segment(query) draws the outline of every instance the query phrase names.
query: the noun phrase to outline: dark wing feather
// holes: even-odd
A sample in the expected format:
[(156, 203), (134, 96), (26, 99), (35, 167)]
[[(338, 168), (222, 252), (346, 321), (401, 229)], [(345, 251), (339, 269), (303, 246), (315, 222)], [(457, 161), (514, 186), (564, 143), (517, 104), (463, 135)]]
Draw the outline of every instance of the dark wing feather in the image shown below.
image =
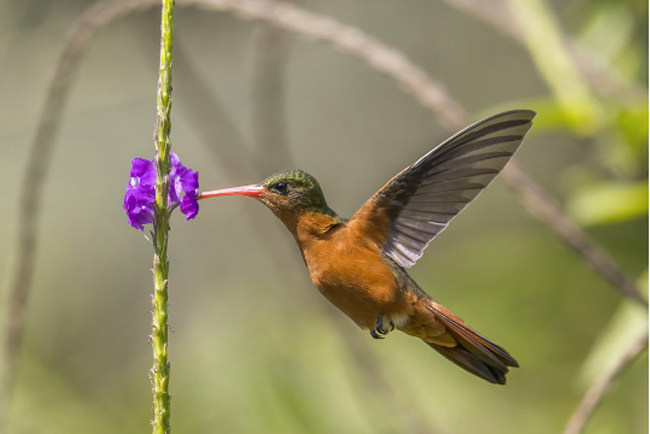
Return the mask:
[(476, 198), (483, 189), (490, 184), (516, 151), (530, 128), (536, 112), (528, 110), (516, 110), (499, 114), (480, 121), (459, 132), (435, 148), (394, 177), (364, 205), (355, 217), (371, 220), (374, 228), (386, 233), (382, 240), (384, 252), (402, 267), (411, 267), (422, 255), (427, 246), (469, 202)]

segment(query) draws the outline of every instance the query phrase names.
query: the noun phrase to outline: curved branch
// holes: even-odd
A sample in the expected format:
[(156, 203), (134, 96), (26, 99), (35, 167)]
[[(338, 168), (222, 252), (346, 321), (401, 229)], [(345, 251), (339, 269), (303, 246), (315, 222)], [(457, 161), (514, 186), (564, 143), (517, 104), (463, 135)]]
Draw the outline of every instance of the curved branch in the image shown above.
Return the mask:
[(583, 430), (590, 417), (600, 402), (612, 386), (615, 380), (641, 353), (648, 345), (648, 331), (640, 339), (632, 344), (626, 353), (625, 352), (616, 365), (612, 367), (611, 371), (604, 374), (602, 378), (598, 378), (591, 386), (585, 394), (578, 407), (571, 417), (565, 429), (564, 434), (580, 434)]

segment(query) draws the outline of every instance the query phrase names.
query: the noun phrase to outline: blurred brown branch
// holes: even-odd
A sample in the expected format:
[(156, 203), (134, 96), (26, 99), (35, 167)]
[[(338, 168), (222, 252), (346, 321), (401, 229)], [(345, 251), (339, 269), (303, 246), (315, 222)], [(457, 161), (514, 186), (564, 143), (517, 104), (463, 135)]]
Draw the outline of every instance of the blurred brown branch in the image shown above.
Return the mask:
[(584, 396), (578, 407), (571, 417), (565, 429), (564, 434), (578, 434), (582, 433), (590, 417), (600, 402), (612, 386), (614, 381), (631, 362), (635, 360), (648, 345), (648, 332), (646, 331), (641, 338), (634, 342), (611, 369), (596, 380), (587, 391)]
[[(38, 235), (37, 227), (45, 179), (69, 88), (84, 50), (96, 32), (117, 17), (141, 8), (147, 8), (158, 4), (158, 0), (121, 0), (100, 2), (83, 14), (66, 39), (30, 150), (21, 188), (18, 220), (19, 224), (14, 267), (11, 272), (8, 303), (6, 311), (2, 377), (0, 381), (0, 418), (6, 410), (25, 322), (25, 312), (34, 265), (34, 259)], [(413, 64), (400, 52), (372, 38), (356, 28), (342, 24), (330, 18), (311, 13), (289, 4), (264, 0), (178, 0), (178, 5), (194, 5), (213, 10), (231, 12), (243, 18), (265, 21), (284, 30), (329, 43), (342, 51), (361, 59), (374, 69), (396, 80), (403, 90), (414, 97), (426, 108), (431, 111), (445, 128), (454, 131), (466, 125), (468, 116), (463, 108), (449, 96), (444, 86), (430, 78), (425, 71)], [(574, 225), (570, 237), (566, 229), (568, 219), (540, 188), (521, 171), (512, 162), (502, 178), (518, 193), (526, 208), (542, 217), (561, 238), (579, 252), (601, 275), (616, 276), (607, 280), (623, 295), (647, 307), (647, 303), (631, 282), (606, 255), (592, 254), (602, 250), (583, 232)], [(554, 210), (540, 213), (540, 209)]]

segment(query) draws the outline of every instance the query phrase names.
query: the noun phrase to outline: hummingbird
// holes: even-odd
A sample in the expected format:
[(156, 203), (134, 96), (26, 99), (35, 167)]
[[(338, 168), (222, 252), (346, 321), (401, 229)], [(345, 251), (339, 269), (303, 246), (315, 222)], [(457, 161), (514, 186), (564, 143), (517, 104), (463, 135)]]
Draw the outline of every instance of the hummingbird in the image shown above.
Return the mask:
[(504, 349), (473, 329), (448, 309), (435, 301), (405, 271), (415, 264), (431, 241), (485, 188), (491, 183), (517, 150), (531, 126), (536, 113), (529, 110), (512, 110), (483, 119), (462, 130), (440, 144), (393, 177), (349, 219), (340, 216), (328, 206), (318, 181), (305, 171), (294, 169), (286, 170), (270, 176), (260, 183), (199, 193), (198, 199), (223, 196), (238, 195), (253, 197), (268, 207), (282, 222), (295, 238), (313, 283), (320, 293), (361, 328), (367, 330), (374, 339), (381, 339), (395, 329), (420, 339), (452, 362), (469, 372), (491, 383), (505, 384), (508, 367), (518, 367), (517, 361)]

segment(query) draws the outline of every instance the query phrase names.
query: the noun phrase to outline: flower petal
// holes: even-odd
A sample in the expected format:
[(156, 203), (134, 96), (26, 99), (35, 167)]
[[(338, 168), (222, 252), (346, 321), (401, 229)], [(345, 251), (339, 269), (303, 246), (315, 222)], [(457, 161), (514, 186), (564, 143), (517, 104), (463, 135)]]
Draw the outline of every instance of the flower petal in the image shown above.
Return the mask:
[(127, 214), (129, 224), (139, 230), (143, 230), (143, 225), (149, 223), (153, 223), (153, 203), (155, 195), (153, 187), (143, 187), (145, 188), (133, 189), (127, 188), (124, 200), (123, 207)]
[(137, 184), (153, 185), (156, 181), (156, 172), (153, 160), (148, 160), (140, 158), (132, 158), (132, 166), (130, 176), (138, 179)]
[(186, 192), (182, 199), (180, 206), (181, 212), (186, 215), (186, 222), (194, 218), (198, 213), (199, 209), (199, 205), (196, 196), (197, 190), (189, 193)]
[(174, 153), (170, 152), (171, 167), (170, 174), (170, 184), (168, 201), (170, 205), (178, 205), (181, 201), (180, 197), (183, 191), (181, 179), (184, 173), (187, 169), (183, 166), (178, 156)]
[(199, 187), (198, 176), (198, 172), (190, 169), (186, 169), (185, 173), (182, 175), (181, 180), (182, 188), (185, 193), (188, 194), (193, 191), (194, 193)]

